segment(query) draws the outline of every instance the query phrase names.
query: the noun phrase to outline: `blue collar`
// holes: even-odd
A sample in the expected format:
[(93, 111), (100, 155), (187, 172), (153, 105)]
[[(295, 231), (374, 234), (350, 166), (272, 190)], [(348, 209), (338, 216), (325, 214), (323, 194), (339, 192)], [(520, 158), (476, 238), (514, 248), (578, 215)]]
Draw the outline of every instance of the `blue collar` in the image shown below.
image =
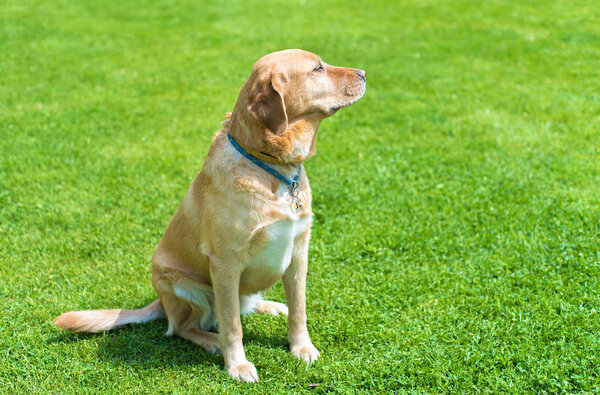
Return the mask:
[(235, 139), (228, 133), (227, 136), (230, 142), (242, 155), (255, 164), (271, 174), (284, 183), (289, 187), (290, 193), (294, 194), (298, 186), (298, 182), (301, 172), (302, 166), (303, 165), (299, 164), (298, 169), (298, 173), (293, 179), (289, 179), (278, 172), (267, 164), (248, 153), (243, 147), (239, 145)]

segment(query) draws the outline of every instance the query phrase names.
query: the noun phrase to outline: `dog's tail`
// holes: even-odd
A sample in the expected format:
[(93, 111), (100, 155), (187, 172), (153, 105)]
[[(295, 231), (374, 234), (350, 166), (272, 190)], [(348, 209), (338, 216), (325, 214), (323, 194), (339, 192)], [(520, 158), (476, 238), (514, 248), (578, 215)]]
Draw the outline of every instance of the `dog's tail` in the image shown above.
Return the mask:
[(56, 325), (62, 329), (77, 332), (98, 332), (107, 331), (129, 323), (142, 323), (165, 317), (165, 312), (160, 300), (156, 300), (144, 308), (131, 310), (127, 309), (99, 310), (78, 311), (65, 313), (52, 320)]

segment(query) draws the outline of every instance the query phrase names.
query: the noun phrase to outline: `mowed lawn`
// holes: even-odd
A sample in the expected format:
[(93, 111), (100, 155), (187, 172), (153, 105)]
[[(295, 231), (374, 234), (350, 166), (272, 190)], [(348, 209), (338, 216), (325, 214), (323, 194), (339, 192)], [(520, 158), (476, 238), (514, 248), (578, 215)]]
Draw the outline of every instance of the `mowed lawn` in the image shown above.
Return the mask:
[[(381, 1), (367, 2), (329, 1), (72, 1), (8, 0), (0, 5), (0, 387), (5, 393), (148, 393), (427, 392), (569, 392), (598, 390), (600, 384), (600, 5), (594, 1)], [(103, 308), (139, 308), (156, 298), (150, 279), (150, 255), (205, 157), (212, 137), (234, 102), (255, 61), (264, 54), (286, 48), (302, 48), (319, 54), (330, 64), (366, 69), (368, 90), (361, 101), (322, 123), (318, 139), (318, 155), (305, 164), (313, 190), (314, 222), (310, 252), (307, 301), (310, 332), (323, 358), (309, 367), (287, 352), (287, 323), (283, 317), (253, 315), (243, 319), (246, 355), (257, 367), (261, 381), (255, 385), (234, 383), (223, 369), (223, 359), (178, 338), (165, 338), (165, 320), (94, 335), (61, 334), (50, 321), (64, 311)], [(281, 283), (266, 293), (269, 299), (285, 301)]]

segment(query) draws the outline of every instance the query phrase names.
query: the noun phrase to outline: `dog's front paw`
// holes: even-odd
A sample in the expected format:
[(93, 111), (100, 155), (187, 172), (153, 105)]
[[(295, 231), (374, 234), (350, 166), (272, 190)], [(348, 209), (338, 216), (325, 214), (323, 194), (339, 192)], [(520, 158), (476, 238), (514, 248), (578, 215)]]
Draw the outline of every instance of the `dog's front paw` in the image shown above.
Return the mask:
[(258, 382), (258, 375), (255, 367), (251, 362), (246, 361), (245, 363), (238, 364), (234, 366), (227, 368), (228, 375), (233, 378), (241, 382)]
[(293, 355), (309, 364), (317, 360), (320, 356), (319, 352), (313, 345), (309, 343), (310, 344), (303, 344), (291, 346), (290, 350)]

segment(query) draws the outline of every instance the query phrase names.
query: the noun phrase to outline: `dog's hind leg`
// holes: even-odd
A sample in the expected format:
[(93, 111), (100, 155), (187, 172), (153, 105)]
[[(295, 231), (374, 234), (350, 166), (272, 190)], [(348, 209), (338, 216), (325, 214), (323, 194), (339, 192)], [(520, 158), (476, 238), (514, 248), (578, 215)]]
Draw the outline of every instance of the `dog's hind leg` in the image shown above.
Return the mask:
[(215, 326), (216, 320), (214, 309), (214, 297), (210, 286), (195, 281), (176, 269), (168, 268), (164, 268), (153, 271), (153, 282), (156, 290), (159, 295), (169, 323), (166, 336), (176, 335), (199, 345), (208, 352), (213, 353), (221, 351), (217, 333), (208, 332), (200, 329), (209, 329)]
[(183, 330), (177, 330), (175, 334), (200, 346), (205, 350), (211, 353), (220, 353), (221, 349), (217, 333), (203, 331), (193, 326)]
[(286, 316), (288, 315), (288, 308), (285, 304), (277, 302), (271, 301), (261, 300), (258, 304), (256, 312), (262, 314), (266, 314), (277, 315), (282, 314)]
[(261, 314), (266, 314), (277, 315), (282, 314), (287, 316), (288, 312), (288, 308), (285, 304), (277, 302), (263, 300), (261, 295), (259, 292), (258, 294), (244, 295), (240, 295), (240, 309), (241, 315), (246, 315), (255, 312)]
[(176, 295), (176, 291), (171, 293), (163, 293), (161, 298), (169, 323), (167, 335), (175, 335), (190, 341), (200, 346), (207, 351), (211, 353), (215, 353), (221, 350), (217, 333), (209, 332), (201, 330), (199, 326), (204, 327), (204, 325), (213, 326), (207, 322), (206, 317), (212, 314), (204, 307)]

